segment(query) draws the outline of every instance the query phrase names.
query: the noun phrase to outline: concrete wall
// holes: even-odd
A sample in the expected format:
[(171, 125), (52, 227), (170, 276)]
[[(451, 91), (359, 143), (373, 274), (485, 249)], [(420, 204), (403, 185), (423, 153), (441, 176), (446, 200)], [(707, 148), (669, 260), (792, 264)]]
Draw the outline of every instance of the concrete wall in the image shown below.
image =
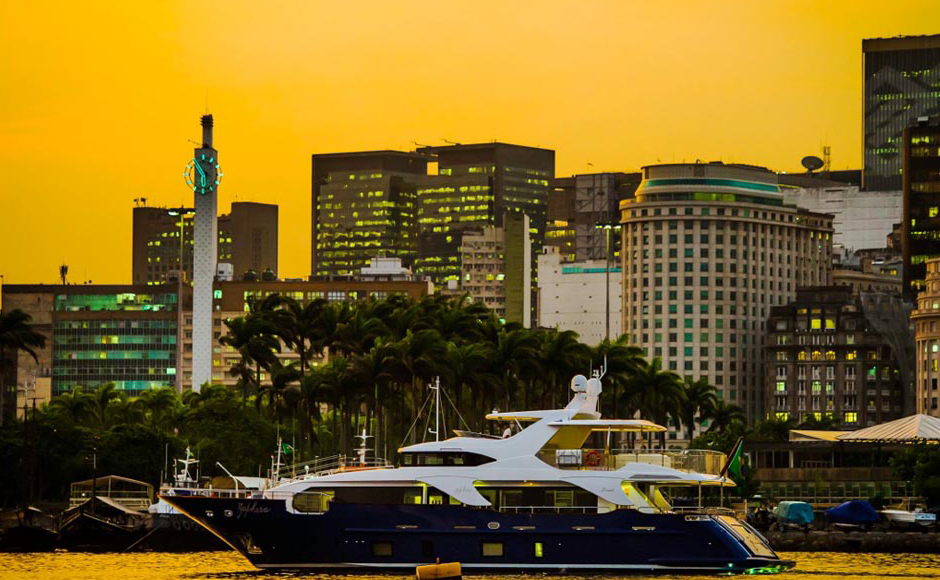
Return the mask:
[(833, 243), (850, 249), (879, 248), (885, 247), (887, 235), (891, 233), (893, 224), (899, 223), (902, 218), (902, 191), (860, 191), (857, 186), (814, 188), (782, 188), (785, 202), (816, 212), (834, 214), (833, 226), (834, 232)]

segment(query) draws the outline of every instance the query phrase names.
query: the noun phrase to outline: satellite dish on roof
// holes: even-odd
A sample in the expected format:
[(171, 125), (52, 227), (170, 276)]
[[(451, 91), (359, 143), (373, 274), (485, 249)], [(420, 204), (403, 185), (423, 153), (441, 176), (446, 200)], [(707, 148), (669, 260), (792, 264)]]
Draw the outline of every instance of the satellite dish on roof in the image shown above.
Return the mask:
[(805, 156), (801, 161), (801, 163), (810, 173), (823, 167), (824, 163), (822, 159), (816, 156)]

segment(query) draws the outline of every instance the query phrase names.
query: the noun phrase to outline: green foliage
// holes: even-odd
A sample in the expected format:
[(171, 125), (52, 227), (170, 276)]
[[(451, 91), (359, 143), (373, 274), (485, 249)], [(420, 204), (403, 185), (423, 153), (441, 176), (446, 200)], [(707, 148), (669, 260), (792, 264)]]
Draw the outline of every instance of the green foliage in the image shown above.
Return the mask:
[(354, 303), (314, 300), (302, 303), (285, 296), (273, 295), (250, 301), (246, 315), (225, 321), (227, 332), (220, 341), (240, 355), (229, 371), (237, 379), (238, 389), (205, 384), (199, 393), (188, 391), (181, 396), (172, 389), (153, 389), (132, 399), (109, 383), (75, 388), (58, 396), (29, 418), (25, 430), (21, 422), (0, 430), (0, 459), (22, 476), (0, 479), (0, 501), (19, 502), (33, 498), (65, 499), (70, 481), (92, 477), (91, 456), (98, 456), (98, 473), (121, 475), (157, 484), (167, 458), (171, 461), (189, 447), (199, 460), (203, 476), (220, 474), (217, 461), (235, 474), (266, 474), (279, 437), (293, 446), (292, 459), (298, 461), (353, 451), (362, 429), (376, 438), (370, 441), (378, 456), (391, 458), (400, 446), (419, 439), (432, 419), (429, 409), (419, 412), (429, 395), (428, 384), (437, 376), (456, 407), (443, 406), (445, 430), (468, 427), (480, 431), (495, 428), (484, 417), (494, 409), (558, 408), (570, 399), (569, 381), (574, 374), (588, 374), (606, 361), (605, 387), (600, 403), (604, 416), (625, 417), (637, 414), (662, 424), (672, 420), (679, 429), (692, 433), (695, 423), (709, 421), (707, 433), (695, 440), (696, 445), (727, 451), (743, 427), (743, 412), (716, 399), (716, 389), (703, 380), (685, 381), (662, 367), (658, 358), (648, 362), (625, 335), (592, 348), (580, 342), (575, 332), (525, 328), (499, 321), (491, 311), (465, 297), (428, 296), (416, 301), (400, 295)]
[(940, 505), (940, 445), (919, 444), (909, 446), (895, 453), (889, 462), (899, 477), (913, 484), (915, 494), (925, 497), (929, 506)]

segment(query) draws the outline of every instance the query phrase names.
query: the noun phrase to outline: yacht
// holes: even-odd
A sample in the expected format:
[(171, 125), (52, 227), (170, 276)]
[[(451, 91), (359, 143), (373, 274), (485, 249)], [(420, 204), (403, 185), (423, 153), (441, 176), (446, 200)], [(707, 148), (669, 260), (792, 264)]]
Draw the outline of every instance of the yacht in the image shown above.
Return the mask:
[[(702, 488), (735, 486), (722, 472), (724, 454), (700, 451), (638, 451), (635, 441), (665, 428), (644, 420), (602, 419), (598, 410), (602, 373), (596, 371), (590, 379), (580, 374), (571, 380), (572, 400), (562, 409), (493, 413), (486, 418), (514, 425), (500, 437), (456, 430), (455, 437), (402, 447), (398, 467), (360, 457), (322, 469), (307, 469), (267, 490), (168, 496), (165, 500), (224, 540), (258, 568), (402, 572), (436, 561), (458, 561), (468, 571), (563, 573), (767, 573), (791, 568), (794, 562), (779, 559), (763, 536), (728, 510), (697, 506), (673, 507), (669, 500), (671, 489), (681, 487), (687, 495), (701, 499)], [(611, 445), (613, 434), (628, 433), (634, 444), (619, 451)], [(603, 448), (584, 448), (585, 442), (604, 440)]]

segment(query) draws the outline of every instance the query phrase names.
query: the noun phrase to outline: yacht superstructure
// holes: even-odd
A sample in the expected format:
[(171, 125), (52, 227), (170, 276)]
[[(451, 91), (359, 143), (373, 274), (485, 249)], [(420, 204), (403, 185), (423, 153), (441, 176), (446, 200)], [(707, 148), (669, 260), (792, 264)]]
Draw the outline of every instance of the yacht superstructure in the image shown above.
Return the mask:
[[(460, 430), (453, 438), (403, 447), (399, 467), (354, 461), (330, 470), (309, 471), (262, 492), (166, 497), (167, 501), (218, 535), (260, 568), (288, 568), (406, 570), (435, 560), (460, 561), (465, 569), (556, 572), (606, 571), (627, 572), (717, 572), (776, 571), (793, 565), (779, 559), (759, 533), (725, 509), (673, 508), (668, 489), (678, 486), (700, 491), (706, 486), (734, 486), (720, 471), (724, 454), (703, 451), (655, 452), (636, 451), (618, 452), (610, 446), (615, 433), (657, 433), (666, 429), (649, 421), (630, 419), (602, 419), (597, 409), (602, 377), (598, 373), (590, 379), (578, 374), (571, 382), (574, 398), (562, 409), (490, 414), (487, 419), (511, 422), (521, 429), (502, 438)], [(582, 448), (593, 433), (601, 433), (602, 449)]]

